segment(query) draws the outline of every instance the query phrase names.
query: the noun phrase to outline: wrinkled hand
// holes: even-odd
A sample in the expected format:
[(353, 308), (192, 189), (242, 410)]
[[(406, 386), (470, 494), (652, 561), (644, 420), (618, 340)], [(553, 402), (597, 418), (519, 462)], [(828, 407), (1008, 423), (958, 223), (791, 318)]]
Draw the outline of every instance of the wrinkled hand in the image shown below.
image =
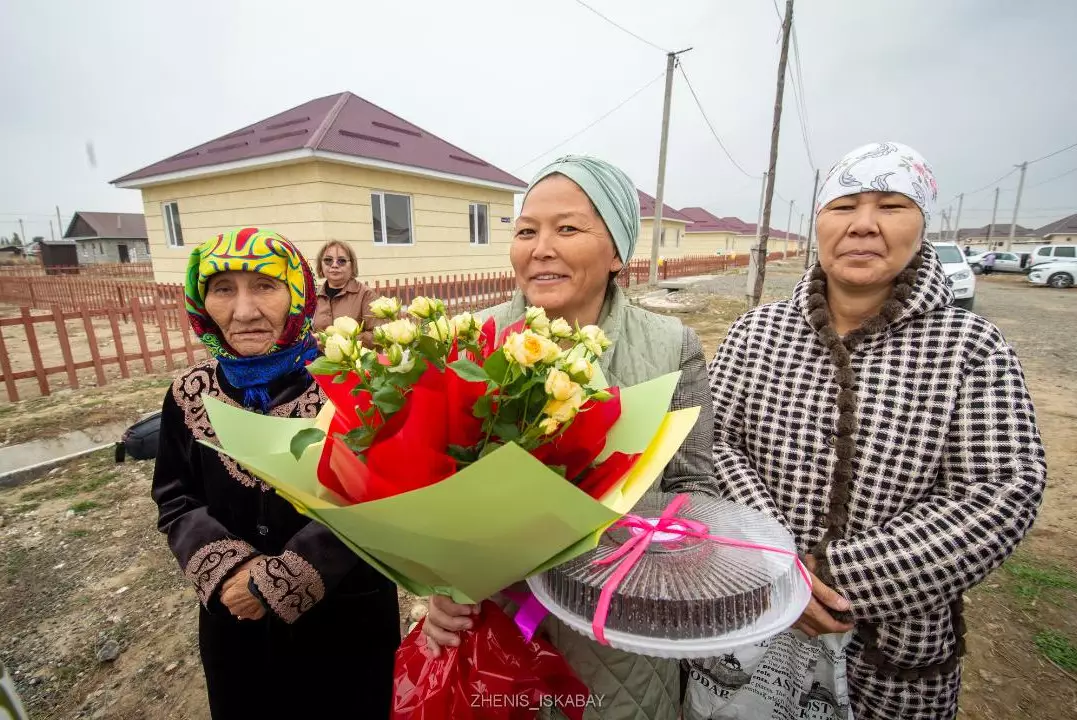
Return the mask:
[(264, 605), (249, 591), (250, 568), (260, 557), (255, 557), (242, 565), (224, 582), (220, 591), (220, 598), (222, 603), (238, 620), (259, 620), (264, 616), (266, 611)]
[(440, 656), (442, 646), (458, 646), (460, 641), (458, 633), (473, 628), (472, 617), (479, 614), (479, 605), (456, 604), (447, 596), (435, 595), (430, 598), (428, 613), (423, 624), (422, 632), (426, 637), (426, 642), (434, 657)]
[(811, 575), (812, 583), (812, 598), (805, 610), (794, 626), (811, 637), (833, 633), (843, 633), (853, 629), (854, 625), (841, 622), (833, 618), (828, 610), (845, 611), (850, 609), (850, 603), (831, 588), (822, 583), (814, 573), (816, 565), (815, 558), (809, 555), (805, 560), (805, 564)]

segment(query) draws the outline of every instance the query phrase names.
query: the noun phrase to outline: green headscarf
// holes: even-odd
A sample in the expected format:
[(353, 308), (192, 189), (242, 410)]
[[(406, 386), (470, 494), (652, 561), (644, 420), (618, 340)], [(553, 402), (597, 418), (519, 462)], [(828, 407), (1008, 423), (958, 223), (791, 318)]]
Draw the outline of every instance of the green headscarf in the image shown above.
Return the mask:
[(632, 258), (640, 230), (640, 214), (639, 197), (636, 187), (624, 172), (611, 164), (599, 159), (585, 156), (565, 156), (544, 167), (533, 178), (524, 196), (524, 200), (537, 183), (553, 174), (563, 174), (577, 184), (591, 200), (611, 235), (621, 262), (627, 264)]

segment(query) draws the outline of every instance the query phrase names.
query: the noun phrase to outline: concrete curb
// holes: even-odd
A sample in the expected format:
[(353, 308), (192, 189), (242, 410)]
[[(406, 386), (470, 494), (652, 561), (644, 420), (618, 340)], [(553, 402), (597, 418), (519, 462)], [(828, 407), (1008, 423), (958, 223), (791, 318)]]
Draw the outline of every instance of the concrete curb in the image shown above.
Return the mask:
[(37, 478), (58, 466), (75, 459), (106, 449), (114, 448), (116, 443), (112, 442), (100, 445), (46, 461), (14, 470), (0, 475), (0, 488), (7, 488), (16, 487)]

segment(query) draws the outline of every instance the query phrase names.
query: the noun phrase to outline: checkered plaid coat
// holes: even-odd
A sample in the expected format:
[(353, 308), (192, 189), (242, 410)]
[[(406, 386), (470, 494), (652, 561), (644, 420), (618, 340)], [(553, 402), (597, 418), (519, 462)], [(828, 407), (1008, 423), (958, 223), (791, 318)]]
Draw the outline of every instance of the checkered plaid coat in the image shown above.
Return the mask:
[[(899, 668), (921, 667), (947, 659), (956, 645), (948, 605), (1004, 561), (1031, 526), (1041, 501), (1046, 475), (1044, 453), (1020, 363), (998, 329), (984, 318), (951, 306), (952, 294), (933, 250), (925, 246), (925, 262), (901, 314), (884, 332), (868, 337), (852, 354), (858, 417), (848, 522), (845, 537), (830, 544), (827, 553), (837, 591), (850, 600), (854, 619), (877, 624), (881, 654)], [(824, 535), (834, 463), (837, 384), (828, 352), (808, 321), (806, 275), (790, 300), (759, 307), (738, 319), (709, 367), (715, 414), (714, 458), (719, 485), (727, 497), (774, 515), (793, 533), (801, 553), (807, 553)], [(955, 714), (961, 672), (910, 681), (882, 677), (860, 656), (864, 641), (856, 633), (849, 647), (850, 694), (856, 718), (949, 718)]]

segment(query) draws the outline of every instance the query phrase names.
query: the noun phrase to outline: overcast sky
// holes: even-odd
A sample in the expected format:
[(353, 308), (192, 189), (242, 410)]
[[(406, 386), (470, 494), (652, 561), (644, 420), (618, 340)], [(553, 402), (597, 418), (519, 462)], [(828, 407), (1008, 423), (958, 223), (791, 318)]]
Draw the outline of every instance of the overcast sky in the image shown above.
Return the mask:
[[(140, 193), (108, 185), (119, 176), (316, 97), (349, 90), (526, 180), (543, 164), (564, 152), (592, 153), (619, 164), (644, 191), (656, 190), (665, 54), (612, 26), (574, 0), (419, 0), (387, 2), (332, 0), (159, 3), (142, 0), (5, 0), (0, 6), (0, 233), (8, 236), (22, 217), (28, 235), (47, 235), (58, 204), (66, 224), (75, 210), (141, 212)], [(1077, 2), (1068, 0), (905, 0), (899, 1), (799, 0), (795, 16), (811, 150), (816, 165), (824, 170), (843, 153), (864, 142), (893, 139), (917, 147), (936, 168), (942, 203), (990, 184), (1022, 160), (1030, 161), (1077, 142)], [(781, 22), (771, 0), (587, 0), (592, 7), (663, 49), (695, 48), (683, 56), (683, 67), (716, 131), (738, 164), (757, 177), (767, 166)], [(755, 221), (761, 184), (738, 171), (719, 148), (679, 71), (674, 82), (666, 182), (666, 201), (676, 208), (693, 205)], [(1077, 211), (1077, 172), (1051, 180), (1077, 166), (1077, 148), (1029, 166), (1019, 223), (1035, 227)], [(788, 81), (775, 189), (781, 198), (795, 201), (793, 227), (809, 204), (813, 174)], [(991, 188), (965, 198), (962, 227), (980, 226), (990, 220)], [(1017, 172), (1002, 181), (998, 223), (1010, 222), (1017, 183)], [(652, 80), (657, 80), (618, 110), (556, 151), (535, 159), (618, 105)], [(789, 206), (775, 198), (772, 226), (784, 228)]]

